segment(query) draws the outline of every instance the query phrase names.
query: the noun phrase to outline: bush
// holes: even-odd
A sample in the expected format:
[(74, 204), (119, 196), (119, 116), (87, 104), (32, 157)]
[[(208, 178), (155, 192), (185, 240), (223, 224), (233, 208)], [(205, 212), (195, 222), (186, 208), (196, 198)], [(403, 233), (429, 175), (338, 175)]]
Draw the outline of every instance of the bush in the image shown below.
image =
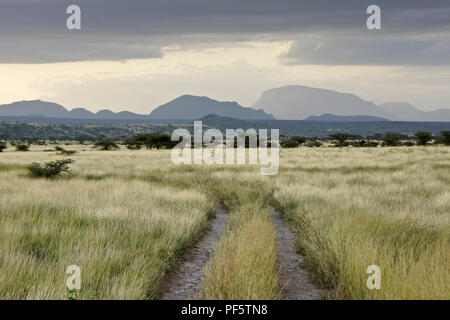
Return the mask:
[(300, 143), (296, 140), (292, 139), (288, 139), (281, 142), (281, 146), (284, 148), (295, 148), (300, 146)]
[(450, 131), (442, 131), (438, 137), (437, 136), (436, 143), (439, 144), (450, 145)]
[(378, 147), (379, 143), (375, 141), (359, 140), (352, 143), (350, 144), (354, 147)]
[(6, 143), (2, 142), (0, 142), (0, 152), (4, 152), (2, 151), (7, 148), (7, 147)]
[(396, 146), (400, 145), (400, 138), (401, 140), (404, 136), (397, 133), (390, 132), (386, 132), (382, 139), (385, 145), (388, 146)]
[(311, 140), (307, 142), (306, 141), (305, 146), (310, 147), (321, 147), (322, 145), (323, 144), (319, 141), (315, 140)]
[(308, 140), (304, 137), (300, 136), (295, 136), (290, 139), (295, 140), (301, 145), (307, 141)]
[(96, 148), (100, 148), (100, 150), (108, 151), (109, 150), (115, 150), (119, 149), (119, 147), (114, 141), (110, 140), (103, 140), (95, 142), (95, 146)]
[(137, 143), (131, 139), (129, 139), (125, 141), (125, 143), (126, 147), (130, 150), (140, 150), (142, 147), (142, 145), (138, 143)]
[(30, 172), (31, 176), (36, 177), (53, 178), (59, 176), (61, 173), (69, 171), (69, 164), (76, 162), (71, 159), (65, 159), (63, 160), (59, 160), (48, 162), (41, 164), (35, 162), (31, 164), (28, 168)]
[(354, 139), (358, 138), (358, 136), (350, 134), (344, 133), (337, 133), (335, 134), (329, 135), (329, 138), (335, 141), (336, 141), (335, 146), (338, 147), (342, 147), (347, 146), (350, 144), (346, 141), (350, 139)]
[(416, 143), (419, 145), (425, 146), (429, 140), (430, 141), (432, 138), (432, 137), (431, 133), (424, 131), (419, 131), (415, 133), (415, 135)]
[(29, 145), (21, 143), (15, 145), (16, 151), (22, 152), (26, 152), (29, 151)]
[(57, 154), (64, 155), (72, 155), (76, 153), (76, 151), (74, 150), (67, 150), (59, 146), (56, 146), (55, 149), (56, 152), (57, 150)]
[(145, 134), (139, 134), (130, 139), (127, 140), (126, 143), (128, 149), (136, 150), (144, 146), (148, 149), (157, 148), (155, 149), (166, 148), (172, 148), (178, 143), (171, 140), (171, 136), (166, 134), (160, 133), (147, 133)]

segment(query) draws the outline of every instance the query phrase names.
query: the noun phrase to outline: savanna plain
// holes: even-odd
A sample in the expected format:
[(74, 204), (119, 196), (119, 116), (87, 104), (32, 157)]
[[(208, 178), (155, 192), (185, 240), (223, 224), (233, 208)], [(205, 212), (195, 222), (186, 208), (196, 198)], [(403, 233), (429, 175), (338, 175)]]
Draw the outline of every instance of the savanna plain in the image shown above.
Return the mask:
[[(10, 148), (0, 154), (0, 299), (66, 299), (66, 266), (77, 265), (82, 269), (82, 286), (78, 299), (158, 299), (169, 275), (176, 268), (186, 249), (198, 240), (214, 218), (216, 205), (221, 202), (229, 214), (227, 226), (202, 280), (203, 299), (282, 299), (283, 280), (279, 276), (277, 233), (268, 206), (275, 207), (295, 232), (298, 252), (307, 257), (304, 265), (324, 299), (448, 299), (450, 295), (449, 259), (450, 255), (450, 147), (311, 148), (281, 149), (279, 174), (272, 176), (261, 176), (258, 165), (173, 165), (169, 150), (136, 150), (98, 151), (87, 145), (70, 145), (64, 147), (75, 151), (69, 173), (55, 179), (31, 178), (26, 167), (33, 163), (69, 158), (35, 145), (29, 152), (17, 152)], [(367, 288), (367, 268), (372, 264), (381, 268), (381, 289), (371, 290)]]

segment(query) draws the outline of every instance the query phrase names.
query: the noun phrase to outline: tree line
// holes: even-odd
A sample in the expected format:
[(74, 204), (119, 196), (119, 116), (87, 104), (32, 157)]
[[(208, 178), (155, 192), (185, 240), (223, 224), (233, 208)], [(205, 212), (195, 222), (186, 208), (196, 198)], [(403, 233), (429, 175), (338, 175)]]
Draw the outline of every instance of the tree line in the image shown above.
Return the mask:
[[(321, 147), (324, 141), (331, 141), (335, 147), (344, 147), (348, 146), (359, 147), (398, 146), (411, 146), (415, 145), (424, 146), (429, 145), (432, 140), (435, 145), (450, 145), (450, 131), (442, 131), (439, 135), (435, 136), (428, 132), (424, 131), (417, 131), (413, 137), (393, 132), (388, 132), (365, 137), (347, 133), (337, 133), (331, 134), (326, 138), (310, 138), (298, 136), (290, 137), (282, 137), (280, 144), (282, 148), (294, 148), (302, 146), (315, 147)], [(129, 150), (138, 150), (144, 148), (149, 150), (154, 149), (172, 149), (179, 141), (171, 141), (171, 136), (168, 134), (157, 132), (155, 133), (144, 133), (135, 135), (131, 138), (120, 141), (109, 139), (101, 139), (94, 142), (94, 146), (100, 150), (118, 150), (120, 144), (124, 144)], [(10, 144), (15, 147), (16, 151), (24, 152), (29, 150), (29, 146), (34, 142), (10, 141)], [(7, 140), (4, 136), (0, 136), (0, 152), (7, 148)], [(57, 147), (56, 151), (60, 151), (62, 155), (71, 152)], [(249, 137), (245, 136), (245, 147), (249, 148)], [(39, 141), (38, 145), (46, 145), (47, 141)], [(50, 143), (58, 143), (55, 141), (50, 141)], [(238, 143), (235, 141), (235, 148)], [(270, 140), (267, 145), (270, 146)]]

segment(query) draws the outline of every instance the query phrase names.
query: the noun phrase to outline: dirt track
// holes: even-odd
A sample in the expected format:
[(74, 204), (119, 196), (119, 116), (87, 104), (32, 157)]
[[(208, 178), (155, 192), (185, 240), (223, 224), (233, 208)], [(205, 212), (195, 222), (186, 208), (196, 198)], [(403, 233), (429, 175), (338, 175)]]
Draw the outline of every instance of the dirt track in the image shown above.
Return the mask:
[(183, 259), (176, 272), (170, 276), (168, 282), (161, 295), (161, 300), (176, 300), (197, 299), (201, 297), (202, 293), (202, 278), (205, 270), (213, 255), (215, 247), (219, 241), (227, 222), (228, 215), (222, 206), (218, 205), (216, 209), (216, 215), (211, 224), (209, 229), (195, 245), (186, 252)]
[(298, 254), (296, 250), (296, 238), (294, 233), (290, 229), (284, 221), (280, 213), (275, 210), (274, 208), (270, 207), (271, 212), (277, 231), (278, 252), (279, 260), (281, 267), (280, 277), (283, 285), (282, 295), (282, 299), (287, 300), (310, 300), (321, 299), (321, 295), (319, 290), (315, 288), (310, 279), (307, 271), (301, 267), (301, 266), (304, 261), (304, 257)]

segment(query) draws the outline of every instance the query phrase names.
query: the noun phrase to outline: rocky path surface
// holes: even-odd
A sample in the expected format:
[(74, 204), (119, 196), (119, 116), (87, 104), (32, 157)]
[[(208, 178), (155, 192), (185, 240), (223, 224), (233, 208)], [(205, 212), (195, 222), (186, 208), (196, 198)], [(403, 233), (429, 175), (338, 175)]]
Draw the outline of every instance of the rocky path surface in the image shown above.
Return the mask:
[(290, 229), (283, 219), (280, 213), (276, 211), (273, 207), (270, 207), (271, 212), (277, 231), (278, 253), (278, 257), (281, 267), (280, 277), (283, 285), (282, 295), (282, 299), (287, 300), (308, 300), (321, 299), (321, 292), (311, 282), (308, 272), (304, 269), (301, 266), (304, 261), (304, 257), (298, 254), (296, 248), (296, 238), (294, 232), (290, 230)]
[(176, 272), (171, 275), (161, 295), (161, 300), (178, 300), (197, 299), (201, 297), (202, 293), (202, 278), (206, 268), (213, 256), (215, 247), (219, 241), (227, 222), (228, 215), (222, 206), (218, 205), (216, 209), (216, 213), (215, 217), (212, 221), (210, 227), (198, 242), (186, 252)]

